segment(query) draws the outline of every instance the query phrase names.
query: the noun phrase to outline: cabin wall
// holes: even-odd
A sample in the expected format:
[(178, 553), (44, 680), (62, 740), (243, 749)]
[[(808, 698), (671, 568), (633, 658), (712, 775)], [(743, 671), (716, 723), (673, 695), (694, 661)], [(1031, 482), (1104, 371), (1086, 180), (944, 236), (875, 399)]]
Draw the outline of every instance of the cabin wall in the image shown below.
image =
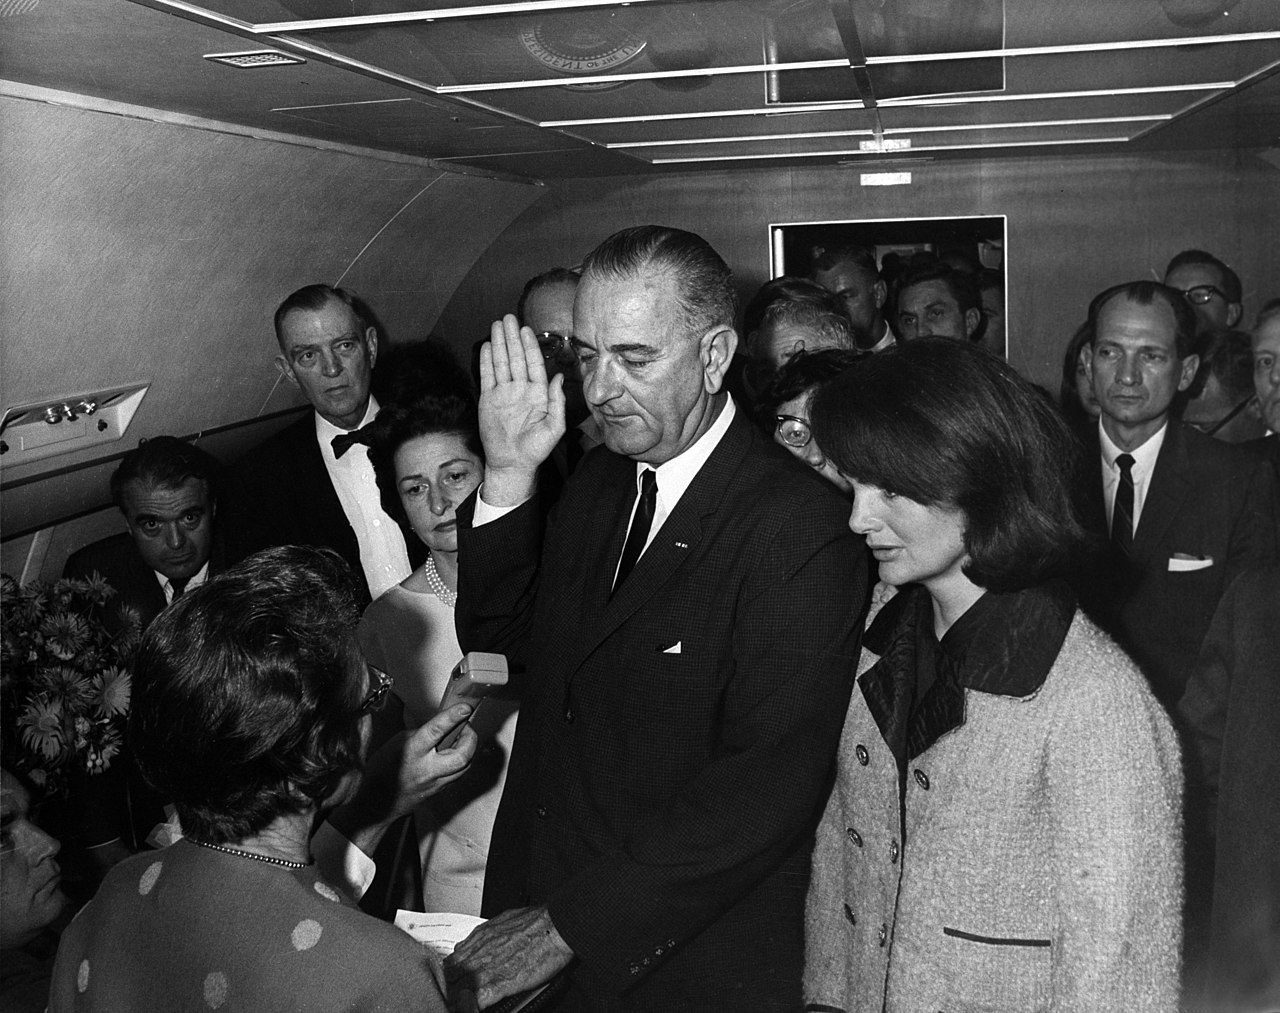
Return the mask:
[(442, 314), (444, 333), (482, 335), (490, 319), (513, 310), (524, 280), (553, 265), (574, 265), (599, 241), (617, 229), (652, 221), (682, 227), (704, 235), (733, 268), (744, 298), (769, 276), (769, 224), (827, 220), (1007, 215), (1008, 323), (1011, 362), (1033, 380), (1057, 390), (1062, 349), (1086, 313), (1089, 298), (1113, 282), (1160, 276), (1171, 255), (1191, 246), (1210, 250), (1237, 269), (1245, 285), (1245, 323), (1266, 299), (1280, 294), (1280, 170), (1248, 155), (1212, 154), (1195, 157), (1078, 157), (913, 164), (911, 186), (861, 187), (857, 170), (831, 168), (722, 171), (558, 182), (547, 196), (522, 214), (477, 262)]
[(33, 577), (56, 577), (69, 550), (122, 526), (114, 510), (108, 509), (107, 480), (119, 453), (156, 434), (187, 435), (231, 427), (201, 444), (226, 461), (288, 419), (256, 420), (304, 403), (277, 375), (271, 316), (280, 299), (301, 285), (321, 281), (343, 284), (371, 304), (392, 341), (425, 337), (470, 265), (543, 190), (532, 184), (450, 172), (431, 162), (356, 150), (334, 150), (300, 139), (254, 137), (241, 130), (67, 96), (53, 103), (4, 93), (0, 98), (0, 222), (0, 399), (6, 407), (138, 380), (152, 384), (125, 438), (114, 444), (3, 469), (3, 570)]

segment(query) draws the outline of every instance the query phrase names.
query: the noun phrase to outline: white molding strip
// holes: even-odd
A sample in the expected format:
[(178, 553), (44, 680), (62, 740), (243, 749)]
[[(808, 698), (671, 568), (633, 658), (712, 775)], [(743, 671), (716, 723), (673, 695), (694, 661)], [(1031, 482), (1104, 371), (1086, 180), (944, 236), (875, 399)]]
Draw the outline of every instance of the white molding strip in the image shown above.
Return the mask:
[[(655, 165), (666, 164), (766, 160), (858, 156), (862, 156), (867, 163), (883, 162), (886, 156), (898, 156), (896, 160), (910, 160), (906, 152), (878, 152), (870, 153), (861, 149), (808, 152), (781, 152), (754, 154), (705, 156), (680, 158), (656, 158), (649, 160)], [(909, 154), (938, 151), (979, 151), (1004, 148), (1039, 147), (1055, 147), (1065, 145), (1124, 143), (1131, 139), (1127, 137), (1100, 138), (1006, 142), (977, 145), (943, 145), (912, 147)]]
[[(987, 130), (1033, 128), (1161, 121), (1171, 120), (1174, 114), (1146, 115), (1031, 121), (1021, 122), (981, 123), (889, 128), (883, 130), (883, 136), (928, 133), (942, 133)], [(875, 131), (871, 129), (807, 132), (659, 140), (608, 143), (603, 146), (609, 149), (775, 141), (786, 140), (815, 139), (848, 136), (874, 136)]]
[[(921, 107), (977, 103), (1104, 97), (1201, 91), (1221, 91), (1236, 87), (1235, 81), (1175, 85), (1016, 94), (982, 95), (915, 99), (877, 100), (878, 107)], [(555, 128), (753, 116), (781, 116), (864, 109), (863, 103), (859, 100), (845, 102), (815, 103), (801, 105), (757, 107), (741, 109), (709, 110), (689, 112), (538, 121), (538, 126)]]
[(409, 23), (478, 18), (517, 14), (531, 14), (604, 7), (628, 7), (646, 3), (669, 2), (667, 0), (564, 0), (524, 0), (524, 2), (510, 2), (428, 10), (417, 10), (377, 14), (253, 24), (248, 29), (256, 34), (267, 34), (310, 31), (337, 28), (350, 28)]

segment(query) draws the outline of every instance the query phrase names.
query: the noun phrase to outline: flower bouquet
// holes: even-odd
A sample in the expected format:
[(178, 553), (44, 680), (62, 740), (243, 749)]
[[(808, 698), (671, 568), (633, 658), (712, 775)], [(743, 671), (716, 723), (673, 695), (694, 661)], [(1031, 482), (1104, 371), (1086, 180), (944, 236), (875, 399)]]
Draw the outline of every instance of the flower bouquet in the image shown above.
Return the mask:
[(3, 710), (4, 763), (24, 773), (47, 797), (67, 797), (72, 784), (106, 771), (121, 749), (131, 693), (130, 666), (142, 632), (137, 612), (124, 607), (107, 607), (115, 592), (101, 577), (87, 581), (64, 579), (49, 585), (37, 583), (24, 586), (0, 573), (0, 706)]

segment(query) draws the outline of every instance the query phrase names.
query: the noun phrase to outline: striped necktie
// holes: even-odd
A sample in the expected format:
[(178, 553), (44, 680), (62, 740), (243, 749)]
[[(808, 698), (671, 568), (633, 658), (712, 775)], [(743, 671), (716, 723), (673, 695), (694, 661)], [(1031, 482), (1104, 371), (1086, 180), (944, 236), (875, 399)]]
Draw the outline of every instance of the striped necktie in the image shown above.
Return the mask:
[(1122, 453), (1116, 459), (1116, 463), (1120, 470), (1120, 475), (1115, 497), (1111, 528), (1111, 542), (1125, 556), (1131, 555), (1134, 527), (1133, 517), (1134, 503), (1134, 484), (1132, 474), (1134, 459), (1130, 454)]

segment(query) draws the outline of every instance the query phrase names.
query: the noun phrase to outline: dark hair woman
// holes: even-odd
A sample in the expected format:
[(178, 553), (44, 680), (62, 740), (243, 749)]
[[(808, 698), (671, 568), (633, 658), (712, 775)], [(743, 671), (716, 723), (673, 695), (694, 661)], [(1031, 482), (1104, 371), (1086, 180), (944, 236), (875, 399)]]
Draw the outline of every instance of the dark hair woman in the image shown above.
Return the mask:
[(920, 338), (873, 357), (820, 389), (811, 412), (815, 436), (854, 487), (850, 528), (866, 537), (884, 581), (902, 588), (870, 625), (840, 745), (837, 782), (818, 833), (807, 913), (806, 997), (811, 1009), (1170, 1010), (1177, 1007), (1181, 898), (1180, 767), (1173, 731), (1133, 662), (1079, 612), (1062, 574), (1080, 538), (1068, 495), (1074, 440), (1051, 403), (1003, 362), (971, 344)]
[(116, 866), (62, 938), (51, 992), (51, 1010), (304, 1009), (325, 1010), (444, 1009), (423, 949), (403, 932), (360, 911), (314, 871), (310, 835), (322, 811), (347, 797), (356, 784), (369, 734), (369, 715), (387, 694), (386, 682), (366, 666), (353, 636), (356, 616), (354, 577), (339, 557), (327, 550), (285, 547), (261, 552), (175, 601), (149, 627), (135, 665), (129, 735), (145, 778), (176, 807), (186, 838), (163, 851), (139, 855)]
[[(372, 431), (370, 456), (388, 514), (404, 518), (428, 549), (427, 559), (409, 577), (383, 594), (366, 610), (358, 631), (359, 642), (370, 662), (389, 674), (394, 681), (391, 703), (378, 723), (388, 731), (422, 726), (436, 714), (452, 669), (462, 656), (454, 624), (458, 549), (456, 508), (480, 485), (484, 463), (474, 399), (462, 394), (439, 393), (382, 409)], [(483, 745), (467, 774), (445, 792), (427, 799), (414, 814), (425, 910), (479, 914), (489, 843), (515, 732), (517, 704), (511, 699), (492, 697), (477, 710), (472, 723)]]

